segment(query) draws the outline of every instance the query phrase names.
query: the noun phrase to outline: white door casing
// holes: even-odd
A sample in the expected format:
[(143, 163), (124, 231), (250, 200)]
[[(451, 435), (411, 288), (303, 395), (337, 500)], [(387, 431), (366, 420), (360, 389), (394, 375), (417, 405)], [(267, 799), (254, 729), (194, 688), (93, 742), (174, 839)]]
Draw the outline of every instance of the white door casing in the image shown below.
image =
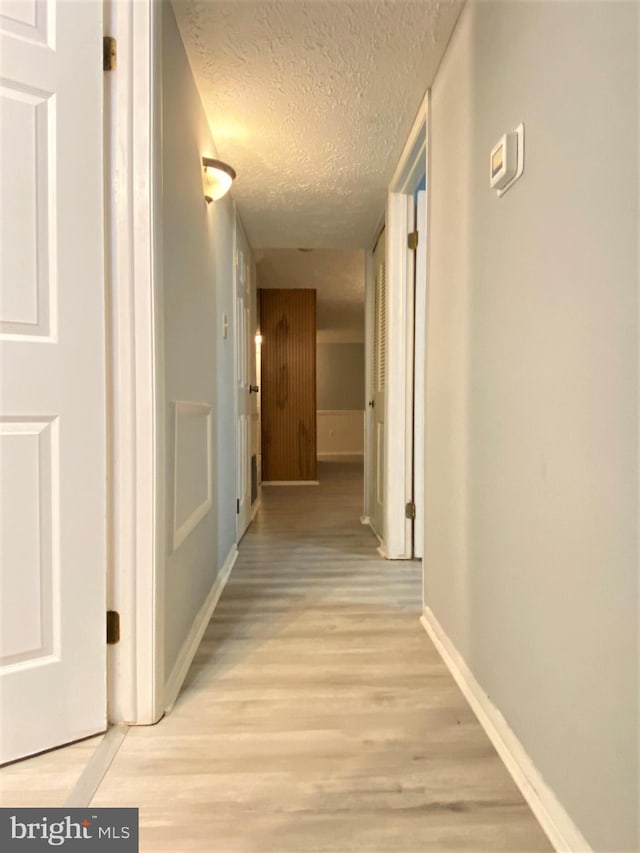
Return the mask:
[(363, 514), (360, 519), (361, 523), (371, 525), (374, 498), (373, 485), (374, 476), (373, 467), (373, 438), (374, 430), (373, 409), (372, 405), (374, 388), (374, 339), (375, 317), (375, 276), (373, 252), (375, 248), (375, 242), (370, 251), (364, 252), (365, 308), (365, 391), (364, 448)]
[(106, 723), (105, 602), (106, 546), (105, 334), (103, 242), (102, 4), (4, 0), (0, 5), (1, 147), (2, 191), (0, 236), (1, 258), (0, 339), (0, 562), (0, 759), (8, 761), (104, 730)]
[(159, 0), (105, 0), (105, 32), (117, 38), (117, 70), (105, 74), (105, 173), (110, 192), (107, 200), (107, 269), (110, 399), (110, 514), (112, 539), (110, 548), (107, 605), (120, 613), (121, 641), (107, 648), (109, 722), (154, 724), (165, 710), (164, 615), (165, 556), (167, 539), (165, 466), (157, 462), (166, 458), (166, 406), (163, 383), (157, 379), (163, 376), (162, 225), (161, 169), (162, 16)]
[(415, 221), (414, 193), (427, 168), (427, 122), (429, 97), (427, 93), (410, 132), (389, 188), (386, 219), (387, 317), (387, 387), (385, 421), (385, 478), (384, 543), (385, 553), (388, 559), (410, 559), (413, 555), (413, 522), (406, 511), (407, 503), (414, 501), (414, 416), (413, 412), (414, 390), (414, 252), (408, 247), (407, 234), (413, 230)]
[(427, 259), (426, 204), (426, 191), (422, 190), (417, 193), (416, 204), (416, 230), (418, 234), (418, 242), (415, 261), (415, 302), (414, 369), (414, 402), (413, 413), (414, 417), (413, 440), (413, 476), (415, 515), (413, 537), (413, 558), (422, 558), (424, 539), (424, 441), (425, 405), (424, 385), (425, 380), (426, 336)]
[(379, 538), (384, 542), (385, 463), (385, 400), (386, 378), (386, 349), (387, 333), (386, 312), (387, 290), (385, 254), (385, 235), (384, 230), (380, 236), (374, 252), (375, 294), (373, 381), (373, 436), (372, 459), (372, 492), (373, 496), (371, 524)]
[(249, 273), (250, 309), (250, 339), (249, 343), (250, 359), (250, 381), (254, 387), (254, 391), (251, 395), (251, 425), (250, 460), (252, 464), (250, 472), (253, 478), (253, 461), (255, 456), (255, 491), (251, 483), (252, 518), (254, 518), (259, 508), (261, 500), (261, 427), (260, 419), (261, 413), (261, 345), (260, 340), (257, 336), (260, 332), (257, 286), (254, 259), (250, 253)]
[(251, 335), (250, 313), (251, 307), (251, 267), (249, 261), (250, 250), (236, 214), (235, 293), (235, 339), (236, 343), (235, 362), (236, 402), (237, 500), (237, 541), (242, 537), (251, 520), (251, 438), (252, 416), (251, 383), (251, 361), (254, 351)]

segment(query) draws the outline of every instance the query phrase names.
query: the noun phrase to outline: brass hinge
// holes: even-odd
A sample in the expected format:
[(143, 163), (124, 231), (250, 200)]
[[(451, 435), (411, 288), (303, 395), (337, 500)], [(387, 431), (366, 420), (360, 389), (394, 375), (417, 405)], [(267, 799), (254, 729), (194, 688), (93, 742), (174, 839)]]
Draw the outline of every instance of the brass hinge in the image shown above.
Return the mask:
[(419, 231), (413, 231), (408, 234), (408, 248), (411, 250), (416, 250), (418, 246), (419, 236)]
[(408, 519), (415, 519), (416, 515), (416, 510), (415, 503), (412, 501), (406, 503), (405, 508), (405, 517)]
[(240, 512), (240, 501), (241, 500), (237, 499), (237, 504), (236, 511), (238, 515)]
[(117, 644), (120, 640), (120, 616), (118, 611), (108, 610), (106, 616), (107, 616), (106, 623), (106, 634), (107, 644)]
[(103, 71), (111, 71), (116, 69), (117, 63), (117, 42), (115, 38), (106, 35), (103, 39)]

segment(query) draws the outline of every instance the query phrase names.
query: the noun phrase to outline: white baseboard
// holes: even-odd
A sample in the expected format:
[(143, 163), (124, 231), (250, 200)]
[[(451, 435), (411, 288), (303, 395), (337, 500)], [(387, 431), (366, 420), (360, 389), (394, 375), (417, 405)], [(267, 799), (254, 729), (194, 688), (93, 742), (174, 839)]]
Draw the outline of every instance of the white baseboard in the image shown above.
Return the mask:
[(319, 485), (319, 480), (300, 480), (298, 481), (263, 481), (261, 485), (264, 486), (304, 486)]
[(351, 458), (355, 461), (358, 461), (364, 457), (364, 452), (357, 450), (346, 450), (348, 451), (321, 452), (317, 452), (316, 456), (318, 460), (328, 460), (335, 459), (339, 461), (342, 457)]
[(259, 497), (254, 504), (251, 510), (251, 520), (252, 522), (255, 518), (260, 508), (261, 504), (261, 498)]
[(540, 773), (505, 719), (477, 681), (464, 660), (430, 609), (426, 607), (420, 620), (443, 660), (468, 702), (506, 767), (557, 853), (591, 853), (591, 848)]
[(165, 697), (164, 704), (165, 708), (168, 712), (175, 702), (214, 610), (218, 602), (238, 556), (238, 547), (234, 544), (207, 597), (194, 620), (192, 627), (181, 649), (175, 664), (165, 686)]
[(360, 517), (360, 523), (364, 526), (370, 526), (371, 524), (371, 520), (369, 516), (364, 515)]

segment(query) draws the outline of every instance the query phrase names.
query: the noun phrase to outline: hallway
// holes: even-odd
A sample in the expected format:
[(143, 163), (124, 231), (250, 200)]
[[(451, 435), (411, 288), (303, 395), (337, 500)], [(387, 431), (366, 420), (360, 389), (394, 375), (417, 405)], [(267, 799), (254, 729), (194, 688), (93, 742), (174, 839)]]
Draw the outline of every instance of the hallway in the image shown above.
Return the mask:
[(363, 487), (359, 463), (321, 463), (319, 487), (264, 488), (262, 508), (240, 546), (240, 555), (175, 707), (157, 726), (131, 728), (92, 804), (140, 806), (141, 850), (285, 853), (315, 850), (334, 851), (514, 850), (543, 851), (551, 847), (418, 622), (421, 595), (418, 563), (389, 563), (376, 556), (372, 533), (358, 522)]

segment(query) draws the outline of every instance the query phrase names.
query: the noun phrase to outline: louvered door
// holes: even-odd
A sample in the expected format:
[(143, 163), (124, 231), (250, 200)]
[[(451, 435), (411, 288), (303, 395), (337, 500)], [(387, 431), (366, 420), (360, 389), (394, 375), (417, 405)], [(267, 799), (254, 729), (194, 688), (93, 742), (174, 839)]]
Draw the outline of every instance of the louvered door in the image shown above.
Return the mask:
[(383, 231), (379, 239), (374, 253), (375, 287), (374, 361), (373, 406), (373, 507), (372, 524), (377, 534), (383, 539), (384, 501), (384, 425), (386, 370), (386, 278), (385, 255), (385, 235)]

